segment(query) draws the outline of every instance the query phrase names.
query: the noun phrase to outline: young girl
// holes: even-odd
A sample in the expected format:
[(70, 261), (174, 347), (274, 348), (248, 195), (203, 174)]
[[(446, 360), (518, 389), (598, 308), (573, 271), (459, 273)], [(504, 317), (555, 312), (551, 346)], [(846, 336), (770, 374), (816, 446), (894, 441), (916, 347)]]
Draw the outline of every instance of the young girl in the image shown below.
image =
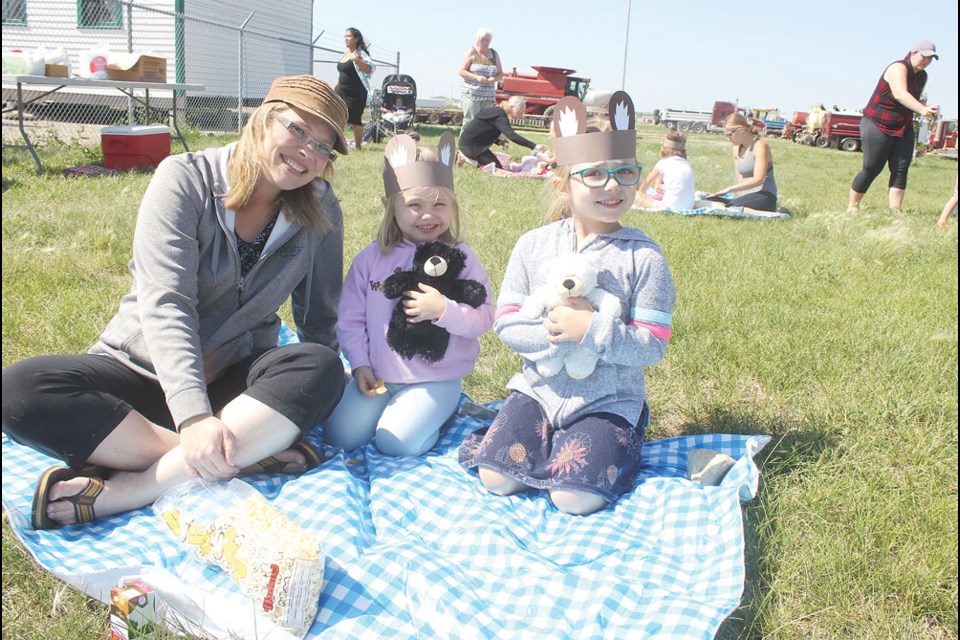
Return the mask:
[[(384, 215), (378, 237), (358, 254), (348, 272), (338, 310), (338, 338), (343, 352), (352, 366), (353, 377), (336, 409), (324, 425), (324, 438), (329, 444), (351, 451), (373, 439), (381, 453), (394, 456), (420, 455), (436, 444), (440, 429), (458, 405), (462, 377), (472, 371), (479, 353), (479, 337), (493, 326), (493, 314), (489, 279), (476, 255), (461, 242), (459, 210), (453, 186), (454, 139), (449, 132), (440, 137), (439, 156), (418, 148), (408, 135), (396, 135), (386, 146)], [(386, 298), (379, 286), (395, 272), (410, 269), (417, 245), (438, 240), (456, 247), (466, 255), (466, 265), (459, 278), (479, 281), (487, 290), (487, 298), (478, 309), (449, 300), (432, 287), (421, 284), (419, 291), (408, 291), (400, 301)], [(395, 305), (404, 304), (409, 323), (430, 322), (449, 331), (450, 339), (444, 357), (438, 362), (429, 362), (416, 355), (407, 360), (388, 347), (387, 330)]]
[[(633, 105), (628, 95), (620, 91), (613, 95), (609, 109), (613, 130), (586, 132), (586, 110), (577, 98), (566, 97), (556, 106), (553, 145), (558, 167), (552, 180), (558, 194), (550, 224), (522, 235), (512, 253), (498, 300), (495, 329), (499, 337), (524, 358), (523, 370), (508, 382), (511, 393), (488, 431), (470, 436), (460, 448), (460, 463), (467, 468), (479, 467), (480, 481), (493, 493), (506, 496), (532, 488), (546, 489), (559, 511), (585, 516), (607, 506), (634, 487), (648, 417), (643, 368), (661, 361), (669, 338), (676, 290), (661, 249), (642, 232), (619, 223), (633, 203), (642, 170), (635, 160), (636, 133)], [(554, 307), (545, 318), (531, 318), (519, 310), (526, 297), (542, 286), (544, 276), (537, 267), (551, 258), (581, 252), (599, 266), (598, 287), (618, 297), (624, 312), (616, 319), (594, 312), (586, 298), (569, 298), (567, 305)], [(582, 379), (571, 378), (564, 369), (550, 378), (539, 375), (536, 362), (574, 349), (586, 349), (600, 357), (592, 374)]]
[[(645, 208), (683, 210), (694, 209), (695, 203), (694, 172), (686, 157), (686, 137), (682, 132), (669, 131), (660, 149), (661, 159), (647, 177), (637, 195), (636, 205)], [(650, 186), (657, 189), (657, 196), (649, 196), (645, 193)]]

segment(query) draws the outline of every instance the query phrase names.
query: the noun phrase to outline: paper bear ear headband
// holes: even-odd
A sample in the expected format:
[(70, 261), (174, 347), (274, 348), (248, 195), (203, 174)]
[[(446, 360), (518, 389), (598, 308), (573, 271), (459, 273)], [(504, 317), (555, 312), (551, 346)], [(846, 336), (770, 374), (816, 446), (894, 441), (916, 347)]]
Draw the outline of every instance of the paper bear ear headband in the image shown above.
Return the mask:
[(440, 138), (438, 146), (439, 161), (418, 160), (416, 142), (406, 134), (395, 135), (387, 144), (385, 150), (384, 184), (386, 196), (389, 197), (403, 190), (416, 187), (439, 187), (454, 188), (453, 169), (455, 146), (453, 135), (449, 132), (444, 132)]
[(586, 133), (587, 121), (586, 109), (580, 100), (571, 96), (564, 97), (556, 105), (552, 124), (553, 144), (554, 153), (558, 164), (567, 166), (582, 163), (598, 162), (635, 157), (636, 152), (635, 112), (633, 103), (629, 95), (622, 91), (617, 91), (611, 97), (608, 109), (608, 114), (611, 130)]

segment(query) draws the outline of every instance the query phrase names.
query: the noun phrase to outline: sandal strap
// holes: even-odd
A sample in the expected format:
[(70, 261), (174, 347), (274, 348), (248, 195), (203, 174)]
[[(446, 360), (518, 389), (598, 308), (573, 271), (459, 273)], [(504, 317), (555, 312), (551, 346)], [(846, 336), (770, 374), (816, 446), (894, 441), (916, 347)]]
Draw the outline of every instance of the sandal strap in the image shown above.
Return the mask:
[(82, 491), (73, 496), (62, 498), (74, 504), (74, 509), (77, 520), (77, 524), (90, 522), (96, 519), (94, 504), (97, 498), (104, 489), (104, 483), (100, 478), (93, 476), (88, 478), (88, 482)]

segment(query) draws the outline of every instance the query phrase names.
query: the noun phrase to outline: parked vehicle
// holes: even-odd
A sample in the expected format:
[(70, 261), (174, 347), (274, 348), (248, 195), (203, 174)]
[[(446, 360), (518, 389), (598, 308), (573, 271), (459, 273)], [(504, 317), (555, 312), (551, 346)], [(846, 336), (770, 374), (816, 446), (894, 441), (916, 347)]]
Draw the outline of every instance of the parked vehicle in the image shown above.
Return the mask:
[(712, 111), (701, 111), (677, 109), (668, 109), (654, 111), (654, 123), (663, 125), (669, 129), (676, 129), (680, 131), (691, 131), (698, 133), (722, 127), (723, 121), (730, 115), (736, 112), (738, 107), (733, 103), (722, 101), (715, 101)]
[(957, 152), (958, 121), (955, 119), (944, 119), (940, 118), (931, 126), (931, 130), (926, 145), (926, 152), (929, 154), (950, 156), (956, 158)]
[[(505, 74), (496, 94), (497, 104), (514, 96), (522, 96), (527, 101), (524, 117), (510, 122), (516, 127), (549, 128), (554, 106), (564, 96), (571, 95), (587, 103), (590, 78), (574, 76), (575, 70), (541, 66), (533, 66), (534, 74), (520, 74), (515, 69)], [(418, 107), (417, 112), (422, 122), (433, 124), (450, 124), (458, 126), (462, 123), (462, 111), (456, 106), (430, 107)]]
[(814, 145), (823, 148), (835, 148), (852, 152), (859, 151), (861, 147), (860, 130), (860, 123), (863, 115), (858, 112), (847, 112), (829, 111), (824, 113), (820, 129), (815, 134)]
[(753, 117), (758, 120), (764, 122), (764, 130), (767, 135), (779, 137), (783, 136), (785, 127), (788, 122), (782, 117), (777, 109), (761, 108), (753, 109)]
[(807, 132), (807, 125), (809, 116), (809, 112), (795, 112), (792, 119), (785, 123), (783, 132), (781, 134), (783, 138), (790, 139), (796, 142), (802, 142), (805, 135), (809, 135)]

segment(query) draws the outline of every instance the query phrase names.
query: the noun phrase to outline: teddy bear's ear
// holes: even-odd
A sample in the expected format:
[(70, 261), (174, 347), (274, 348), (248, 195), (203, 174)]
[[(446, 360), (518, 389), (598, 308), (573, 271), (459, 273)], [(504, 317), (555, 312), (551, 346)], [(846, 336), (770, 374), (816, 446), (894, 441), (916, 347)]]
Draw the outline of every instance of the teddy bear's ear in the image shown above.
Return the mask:
[(395, 169), (416, 161), (417, 150), (415, 141), (409, 136), (405, 134), (400, 134), (393, 137), (388, 143), (384, 151), (385, 159), (391, 167)]
[(611, 97), (608, 106), (608, 114), (612, 130), (617, 131), (623, 131), (635, 128), (635, 112), (632, 100), (626, 92), (622, 91), (615, 91)]
[(552, 126), (552, 135), (556, 138), (562, 138), (582, 134), (586, 131), (587, 116), (585, 107), (580, 100), (572, 96), (565, 96), (555, 105)]
[(441, 135), (438, 146), (438, 151), (439, 161), (444, 165), (448, 167), (452, 167), (455, 150), (455, 141), (453, 135), (448, 130)]

